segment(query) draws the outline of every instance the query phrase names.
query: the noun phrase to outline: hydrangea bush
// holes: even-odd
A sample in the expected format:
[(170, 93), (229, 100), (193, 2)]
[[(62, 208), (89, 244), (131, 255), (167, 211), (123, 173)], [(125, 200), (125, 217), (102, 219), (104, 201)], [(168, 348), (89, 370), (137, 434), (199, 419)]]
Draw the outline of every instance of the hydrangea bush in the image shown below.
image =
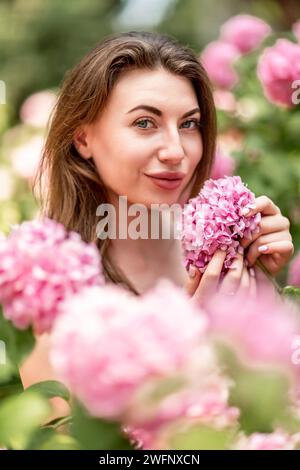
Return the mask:
[[(257, 196), (266, 194), (280, 207), (283, 214), (289, 218), (296, 252), (300, 249), (300, 191), (299, 187), (300, 167), (300, 144), (298, 135), (300, 124), (300, 62), (299, 21), (294, 24), (290, 31), (279, 34), (274, 32), (271, 27), (259, 18), (248, 15), (238, 15), (228, 20), (220, 29), (219, 36), (203, 50), (199, 57), (203, 62), (213, 83), (215, 100), (218, 114), (219, 131), (218, 142), (219, 148), (212, 177), (217, 166), (223, 171), (218, 177), (235, 174), (239, 175)], [(280, 276), (280, 282), (285, 283), (290, 278), (287, 271)], [(234, 159), (235, 166), (226, 165), (229, 156)], [(230, 47), (231, 54), (223, 53)], [(225, 81), (229, 74), (231, 78)]]
[[(0, 319), (1, 334), (7, 346), (7, 356), (0, 370), (0, 444), (8, 449), (191, 449), (222, 449), (299, 448), (300, 368), (300, 320), (298, 307), (290, 301), (269, 296), (270, 289), (254, 299), (241, 297), (232, 298), (215, 296), (203, 309), (189, 298), (182, 289), (163, 278), (142, 296), (137, 297), (120, 287), (105, 284), (96, 247), (82, 242), (80, 238), (52, 220), (25, 222), (1, 240), (2, 269), (0, 279), (0, 291), (3, 310)], [(17, 368), (34, 347), (35, 335), (46, 331), (50, 336), (50, 360), (58, 380), (33, 384), (23, 392)], [(252, 202), (252, 195), (238, 177), (207, 181), (202, 194), (211, 203), (223, 192), (232, 211), (236, 195), (244, 201), (238, 207), (236, 225), (243, 220), (242, 210)], [(70, 415), (47, 422), (51, 410), (48, 399), (60, 396), (69, 403)], [(228, 214), (226, 210), (218, 215), (220, 224), (227, 221)], [(24, 412), (31, 409), (32, 413), (24, 419)]]

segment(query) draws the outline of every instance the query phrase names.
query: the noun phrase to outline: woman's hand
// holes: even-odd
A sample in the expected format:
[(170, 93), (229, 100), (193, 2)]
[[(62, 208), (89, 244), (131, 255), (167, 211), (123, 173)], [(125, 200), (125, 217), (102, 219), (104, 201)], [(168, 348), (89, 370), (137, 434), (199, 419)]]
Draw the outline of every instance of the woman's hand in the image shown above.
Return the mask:
[(262, 263), (272, 275), (276, 275), (289, 261), (293, 255), (294, 249), (290, 232), (290, 223), (288, 219), (282, 215), (280, 209), (266, 196), (256, 197), (255, 208), (250, 210), (246, 217), (254, 215), (260, 211), (262, 215), (262, 219), (260, 225), (260, 231), (252, 237), (252, 240), (246, 239), (241, 239), (241, 245), (246, 249), (247, 247), (246, 258), (252, 267), (259, 256)]
[(199, 270), (193, 266), (190, 267), (190, 276), (185, 288), (186, 291), (198, 305), (204, 305), (206, 301), (211, 299), (211, 296), (217, 293), (217, 292), (226, 295), (234, 295), (238, 293), (250, 295), (256, 295), (256, 277), (255, 270), (251, 268), (249, 270), (244, 264), (244, 258), (242, 254), (238, 254), (227, 274), (224, 277), (222, 281), (220, 281), (220, 277), (224, 261), (226, 256), (226, 252), (221, 250), (217, 250), (208, 264), (204, 274), (201, 274)]

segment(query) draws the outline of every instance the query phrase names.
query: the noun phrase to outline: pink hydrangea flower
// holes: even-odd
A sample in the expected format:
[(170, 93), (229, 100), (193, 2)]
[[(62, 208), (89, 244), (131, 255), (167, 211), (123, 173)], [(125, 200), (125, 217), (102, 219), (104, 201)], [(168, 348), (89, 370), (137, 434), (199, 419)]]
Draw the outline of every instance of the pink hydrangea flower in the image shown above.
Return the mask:
[(213, 92), (214, 101), (216, 108), (217, 108), (226, 112), (232, 113), (236, 111), (237, 107), (237, 101), (234, 94), (231, 91), (219, 89), (215, 89)]
[(210, 299), (206, 306), (210, 319), (210, 331), (234, 348), (239, 358), (248, 364), (256, 366), (267, 365), (273, 367), (280, 367), (287, 372), (296, 373), (295, 378), (297, 377), (297, 372), (292, 362), (292, 347), (294, 339), (300, 332), (300, 323), (298, 311), (291, 304), (276, 298), (270, 288), (261, 286), (259, 296), (252, 297), (247, 294), (236, 295), (232, 297), (219, 294)]
[(298, 41), (299, 43), (300, 41), (300, 20), (299, 20), (295, 23), (294, 24), (292, 28), (294, 34)]
[(223, 152), (218, 149), (217, 149), (211, 173), (211, 178), (214, 179), (218, 179), (222, 178), (226, 176), (232, 176), (234, 172), (235, 168), (235, 162), (233, 158), (228, 154)]
[(65, 302), (63, 308), (65, 313), (58, 318), (52, 333), (52, 350), (50, 356), (54, 368), (61, 379), (79, 399), (93, 416), (115, 419), (122, 419), (132, 411), (136, 414), (136, 402), (138, 394), (154, 381), (176, 374), (185, 369), (191, 358), (195, 354), (207, 328), (207, 318), (190, 301), (188, 297), (183, 291), (166, 280), (161, 280), (159, 284), (141, 297), (137, 298), (119, 287), (109, 285), (99, 288), (89, 288)]
[(179, 392), (170, 394), (163, 399), (159, 405), (155, 418), (147, 421), (145, 419), (140, 426), (135, 424), (126, 427), (126, 431), (135, 442), (139, 448), (148, 449), (170, 449), (170, 439), (175, 430), (176, 435), (176, 424), (184, 422), (185, 427), (191, 426), (197, 424), (202, 424), (215, 429), (221, 429), (236, 426), (240, 413), (236, 407), (229, 407), (228, 402), (231, 383), (225, 377), (207, 370), (205, 374), (194, 375), (192, 384)]
[(290, 266), (288, 276), (288, 284), (300, 287), (300, 253), (298, 253), (296, 257), (293, 260)]
[(272, 433), (267, 434), (261, 433), (254, 433), (248, 436), (242, 435), (238, 439), (234, 448), (236, 450), (295, 450), (299, 449), (300, 439), (300, 433), (298, 433), (291, 435), (285, 431), (279, 429)]
[(74, 232), (66, 232), (64, 226), (49, 219), (41, 221), (35, 220), (13, 227), (11, 234), (0, 241), (0, 301), (3, 305), (4, 316), (20, 329), (25, 329), (32, 325), (37, 334), (50, 330), (54, 321), (58, 314), (60, 305), (67, 295), (74, 294), (85, 286), (100, 285), (104, 283), (101, 265), (101, 259), (96, 246), (83, 242), (78, 234)]
[(265, 95), (271, 102), (281, 106), (290, 107), (295, 106), (292, 100), (294, 89), (291, 87), (294, 81), (299, 80), (300, 74), (300, 44), (296, 44), (284, 39), (278, 39), (274, 46), (265, 49), (258, 62), (257, 72), (259, 80), (261, 81)]
[(55, 104), (57, 98), (55, 93), (49, 90), (45, 90), (33, 94), (28, 97), (24, 102), (21, 107), (20, 112), (20, 117), (22, 122), (29, 125), (40, 128), (46, 127), (49, 118), (52, 110)]
[(201, 55), (201, 61), (213, 83), (218, 87), (226, 89), (230, 89), (234, 87), (238, 81), (238, 75), (234, 68), (234, 63), (240, 56), (239, 51), (231, 44), (221, 41), (215, 41), (208, 44), (203, 51)]
[(11, 154), (11, 158), (12, 166), (17, 175), (32, 181), (36, 175), (41, 158), (44, 144), (44, 138), (41, 136), (34, 136), (24, 144), (17, 147), (12, 150)]
[(191, 265), (195, 265), (203, 274), (208, 263), (217, 249), (227, 250), (227, 254), (224, 262), (223, 273), (229, 268), (240, 247), (240, 238), (248, 238), (258, 230), (261, 217), (260, 213), (250, 217), (243, 215), (246, 211), (254, 206), (255, 199), (254, 195), (244, 184), (239, 176), (232, 176), (216, 180), (210, 179), (204, 185), (198, 196), (192, 199), (185, 206), (183, 212), (181, 232), (182, 244), (185, 257), (185, 265), (188, 270)]
[(266, 22), (259, 18), (251, 15), (241, 14), (233, 17), (226, 21), (221, 28), (221, 39), (233, 45), (243, 54), (250, 52), (258, 48), (264, 40), (271, 32), (271, 27)]

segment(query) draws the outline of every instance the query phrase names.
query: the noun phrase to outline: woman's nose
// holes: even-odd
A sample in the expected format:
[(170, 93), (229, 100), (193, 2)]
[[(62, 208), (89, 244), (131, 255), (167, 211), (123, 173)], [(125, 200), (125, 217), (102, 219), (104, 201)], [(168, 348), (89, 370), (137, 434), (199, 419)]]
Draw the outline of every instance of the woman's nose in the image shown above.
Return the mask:
[(174, 164), (179, 163), (184, 158), (185, 154), (185, 153), (180, 140), (180, 138), (177, 134), (177, 136), (172, 136), (167, 139), (164, 143), (163, 147), (159, 150), (158, 155), (159, 160), (166, 162), (166, 161), (170, 162)]

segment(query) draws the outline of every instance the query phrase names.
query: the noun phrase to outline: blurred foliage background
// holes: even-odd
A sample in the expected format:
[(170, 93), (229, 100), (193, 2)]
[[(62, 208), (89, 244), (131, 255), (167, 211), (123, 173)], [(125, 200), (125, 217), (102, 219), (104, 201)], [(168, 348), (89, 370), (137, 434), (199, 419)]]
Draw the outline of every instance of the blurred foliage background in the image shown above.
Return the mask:
[[(34, 217), (38, 207), (31, 193), (32, 176), (28, 168), (35, 165), (31, 160), (37, 160), (46, 131), (44, 123), (33, 123), (19, 116), (22, 105), (31, 94), (45, 90), (49, 93), (57, 91), (66, 71), (70, 68), (92, 47), (110, 33), (129, 30), (149, 30), (170, 34), (191, 47), (199, 54), (208, 43), (217, 39), (221, 25), (232, 16), (242, 13), (248, 13), (260, 17), (272, 26), (274, 35), (291, 38), (291, 26), (300, 16), (300, 0), (179, 0), (66, 0), (0, 0), (0, 80), (6, 97), (0, 103), (0, 229), (7, 233), (12, 224)], [(233, 111), (218, 109), (220, 144), (235, 159), (236, 171), (257, 195), (267, 194), (279, 205), (283, 213), (290, 218), (297, 251), (300, 246), (300, 149), (299, 137), (300, 119), (298, 110), (287, 111), (270, 104), (264, 96), (256, 75), (256, 65), (259, 52), (255, 52), (236, 65), (240, 74), (240, 80), (233, 93), (238, 106)]]

